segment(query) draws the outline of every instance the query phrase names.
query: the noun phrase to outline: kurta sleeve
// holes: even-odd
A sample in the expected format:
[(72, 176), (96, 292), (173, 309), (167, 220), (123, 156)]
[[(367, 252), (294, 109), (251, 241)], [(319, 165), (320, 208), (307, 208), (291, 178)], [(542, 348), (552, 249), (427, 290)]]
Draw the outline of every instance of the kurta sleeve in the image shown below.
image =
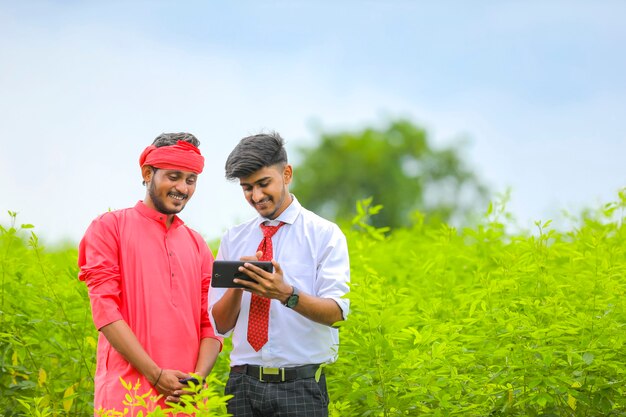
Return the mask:
[(220, 350), (223, 345), (223, 338), (215, 334), (212, 324), (209, 318), (209, 311), (208, 304), (209, 292), (211, 289), (210, 285), (214, 258), (208, 246), (204, 243), (203, 247), (206, 248), (200, 253), (203, 258), (202, 265), (202, 310), (200, 336), (202, 338), (213, 338), (219, 340), (221, 345)]
[(95, 327), (99, 330), (106, 325), (123, 318), (120, 309), (121, 280), (119, 262), (119, 236), (116, 219), (112, 214), (107, 213), (93, 221), (79, 244), (78, 263), (79, 269), (79, 279), (85, 282), (88, 287), (93, 319)]
[[(213, 315), (212, 310), (214, 306), (222, 297), (225, 293), (226, 289), (224, 288), (210, 288), (209, 297), (209, 303), (208, 316), (213, 327), (213, 329), (217, 329)], [(228, 247), (227, 243), (229, 239), (229, 235), (228, 230), (222, 237), (216, 259), (221, 260), (229, 259), (228, 256)], [(232, 329), (223, 334), (218, 333), (216, 334), (222, 337), (229, 337), (232, 333)]]

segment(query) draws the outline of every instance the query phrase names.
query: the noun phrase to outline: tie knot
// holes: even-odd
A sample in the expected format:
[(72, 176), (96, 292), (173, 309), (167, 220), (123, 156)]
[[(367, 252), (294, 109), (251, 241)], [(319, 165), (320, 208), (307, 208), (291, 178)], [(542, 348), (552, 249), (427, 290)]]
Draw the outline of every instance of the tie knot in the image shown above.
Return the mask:
[(264, 237), (269, 238), (271, 238), (278, 230), (281, 227), (285, 224), (284, 222), (280, 222), (277, 226), (270, 226), (262, 224), (261, 223), (261, 227)]

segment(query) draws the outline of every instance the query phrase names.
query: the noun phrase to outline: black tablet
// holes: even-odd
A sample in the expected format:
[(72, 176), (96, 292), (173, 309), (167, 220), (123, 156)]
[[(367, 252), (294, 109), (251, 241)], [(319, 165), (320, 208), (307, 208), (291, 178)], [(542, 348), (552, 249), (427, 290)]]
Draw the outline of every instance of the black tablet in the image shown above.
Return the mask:
[(232, 261), (216, 260), (213, 264), (213, 269), (211, 283), (211, 287), (224, 288), (245, 288), (241, 285), (237, 285), (233, 281), (235, 278), (249, 281), (253, 281), (253, 280), (237, 269), (245, 263), (249, 263), (255, 265), (268, 272), (273, 272), (273, 266), (271, 262), (267, 261)]

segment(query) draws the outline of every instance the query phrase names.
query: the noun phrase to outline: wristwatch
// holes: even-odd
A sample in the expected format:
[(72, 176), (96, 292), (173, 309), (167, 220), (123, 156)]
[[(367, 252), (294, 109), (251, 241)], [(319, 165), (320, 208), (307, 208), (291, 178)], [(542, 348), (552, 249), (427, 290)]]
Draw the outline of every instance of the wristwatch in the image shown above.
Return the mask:
[(292, 308), (296, 307), (299, 301), (299, 293), (298, 289), (294, 286), (292, 286), (292, 293), (288, 298), (284, 304), (287, 308)]

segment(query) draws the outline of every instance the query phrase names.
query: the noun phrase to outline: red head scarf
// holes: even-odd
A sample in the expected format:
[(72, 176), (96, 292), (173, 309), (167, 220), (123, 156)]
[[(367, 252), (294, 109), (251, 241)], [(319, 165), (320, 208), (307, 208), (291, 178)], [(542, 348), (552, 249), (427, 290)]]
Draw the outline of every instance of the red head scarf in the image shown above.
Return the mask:
[(204, 158), (197, 147), (188, 142), (180, 140), (174, 145), (158, 147), (151, 145), (145, 148), (139, 159), (140, 166), (149, 165), (156, 168), (189, 171), (199, 174), (202, 172), (204, 165)]

